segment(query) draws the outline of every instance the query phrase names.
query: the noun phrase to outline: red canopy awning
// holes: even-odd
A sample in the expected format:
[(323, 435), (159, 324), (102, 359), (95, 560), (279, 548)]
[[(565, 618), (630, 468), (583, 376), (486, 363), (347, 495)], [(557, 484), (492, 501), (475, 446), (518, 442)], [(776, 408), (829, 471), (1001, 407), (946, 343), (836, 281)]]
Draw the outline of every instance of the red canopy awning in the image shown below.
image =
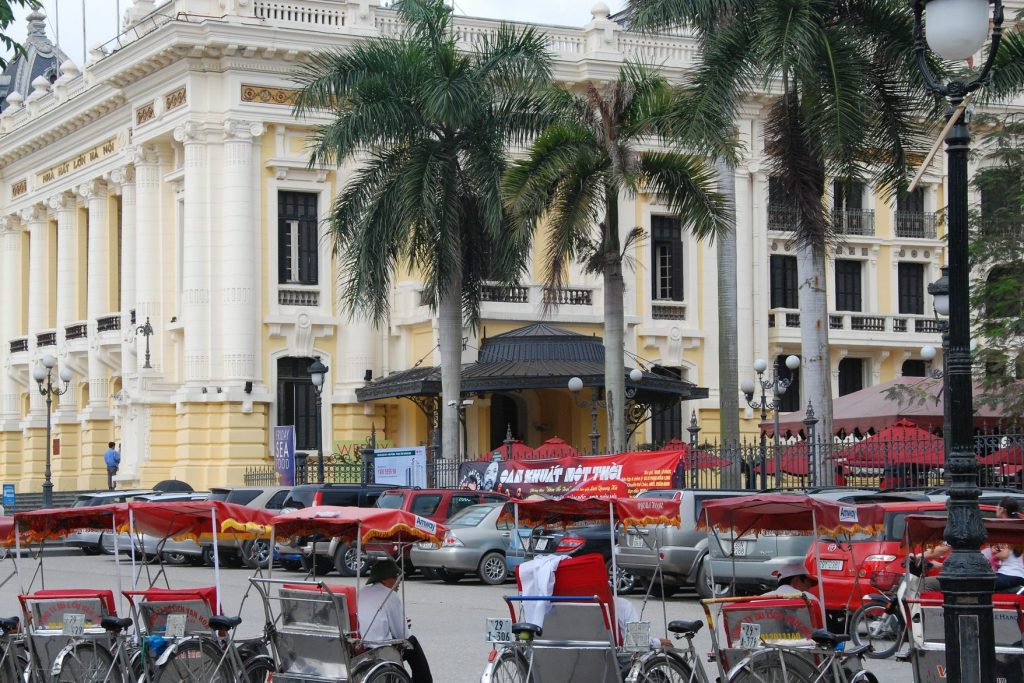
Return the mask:
[[(780, 448), (779, 456), (782, 472), (799, 476), (809, 476), (809, 442), (801, 442), (787, 445)], [(774, 454), (768, 453), (765, 464), (765, 470), (767, 474), (772, 475), (776, 474), (776, 460)], [(760, 472), (760, 464), (755, 469)]]
[[(935, 545), (943, 541), (943, 536), (947, 522), (947, 516), (923, 515), (907, 515), (906, 520), (906, 532), (911, 547)], [(1024, 536), (1024, 519), (1011, 519), (985, 518), (982, 520), (988, 536), (986, 543), (1019, 544)]]
[(846, 504), (794, 494), (757, 494), (753, 495), (708, 500), (703, 503), (697, 527), (703, 528), (711, 527), (722, 531), (733, 532), (738, 536), (769, 531), (805, 534), (835, 535), (841, 533), (874, 533), (884, 527), (884, 511), (879, 505), (860, 505)]
[(1012, 444), (983, 457), (979, 460), (982, 465), (1006, 465), (1019, 467), (1024, 465), (1024, 446), (1017, 444)]
[(700, 469), (715, 469), (731, 465), (731, 460), (700, 449), (694, 450), (692, 446), (677, 439), (672, 439), (664, 444), (663, 451), (682, 452), (683, 456), (680, 465), (685, 470)]
[[(587, 498), (565, 498), (523, 501), (514, 501), (518, 506), (518, 516), (520, 524), (526, 526), (565, 525), (581, 522), (608, 522), (614, 512), (615, 522), (626, 526), (640, 526), (650, 524), (664, 524), (677, 527), (680, 523), (679, 501), (656, 498), (611, 498), (591, 497)], [(500, 518), (511, 521), (515, 515), (508, 505)]]
[[(833, 427), (835, 434), (841, 431), (849, 434), (857, 431), (865, 433), (871, 430), (879, 431), (901, 420), (907, 420), (925, 428), (940, 428), (944, 422), (941, 380), (918, 377), (900, 377), (838, 398), (833, 401)], [(993, 427), (1005, 424), (1006, 419), (1002, 412), (990, 407), (980, 405), (975, 401), (974, 427)], [(805, 409), (779, 416), (780, 433), (795, 435), (804, 431)], [(911, 401), (890, 400), (887, 396), (892, 387), (905, 386), (904, 392), (912, 392), (917, 398)], [(771, 421), (760, 424), (761, 429), (771, 436), (775, 432)], [(984, 392), (980, 385), (974, 384), (974, 396), (980, 395)]]
[(532, 457), (539, 458), (549, 458), (578, 457), (580, 454), (578, 450), (570, 444), (557, 436), (546, 440), (539, 447), (534, 450)]
[(505, 443), (501, 443), (491, 449), (492, 454), (499, 453), (501, 459), (509, 459), (509, 452), (511, 449), (511, 459), (515, 459), (535, 457), (533, 449), (519, 440), (514, 440), (509, 447)]
[(15, 544), (14, 533), (14, 522), (13, 517), (5, 516), (0, 518), (0, 547), (10, 547)]
[(345, 541), (352, 541), (361, 530), (361, 541), (366, 542), (372, 539), (402, 541), (429, 541), (440, 544), (447, 530), (443, 525), (433, 521), (405, 511), (381, 508), (366, 508), (331, 506), (317, 506), (298, 510), (273, 517), (272, 522), (278, 536), (287, 537), (297, 535), (320, 535), (339, 538)]
[(901, 420), (870, 437), (840, 450), (834, 457), (853, 467), (883, 467), (887, 464), (897, 463), (902, 464), (911, 463), (932, 467), (944, 465), (944, 440), (908, 421)]
[[(230, 541), (269, 537), (269, 526), (276, 513), (259, 508), (254, 508), (222, 501), (183, 501), (179, 502), (133, 502), (126, 504), (132, 515), (135, 530), (160, 538), (191, 539), (196, 541), (212, 539), (214, 519), (216, 521), (218, 534)], [(123, 526), (127, 528), (127, 517)]]
[(128, 521), (128, 503), (64, 508), (46, 508), (25, 512), (14, 513), (14, 521), (20, 531), (25, 542), (33, 543), (59, 539), (73, 531), (84, 529), (112, 530), (114, 523), (119, 527)]

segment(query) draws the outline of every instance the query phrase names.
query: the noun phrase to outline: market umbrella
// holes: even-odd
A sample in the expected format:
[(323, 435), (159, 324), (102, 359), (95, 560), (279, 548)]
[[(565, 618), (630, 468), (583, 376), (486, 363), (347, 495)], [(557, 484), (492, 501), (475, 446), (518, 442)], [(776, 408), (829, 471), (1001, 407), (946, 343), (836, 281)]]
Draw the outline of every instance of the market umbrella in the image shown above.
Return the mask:
[[(534, 457), (534, 450), (519, 440), (513, 440), (510, 446), (504, 443), (500, 443), (491, 450), (492, 454), (496, 454), (502, 459), (518, 459)], [(508, 455), (511, 450), (511, 457)]]
[(979, 459), (981, 464), (990, 466), (995, 465), (1009, 465), (1019, 467), (1024, 464), (1024, 446), (1017, 444), (1011, 444)]
[(914, 464), (932, 467), (944, 465), (944, 440), (906, 420), (901, 420), (868, 438), (844, 448), (835, 455), (835, 459), (843, 459), (851, 467), (883, 467), (889, 464)]
[[(782, 472), (799, 476), (809, 476), (809, 442), (802, 441), (797, 443), (781, 446), (779, 452), (779, 459)], [(765, 472), (770, 475), (776, 475), (776, 459), (774, 454), (769, 454), (766, 459), (765, 466)], [(759, 463), (755, 469), (760, 473), (761, 468)]]
[(550, 458), (577, 457), (581, 454), (571, 444), (556, 436), (546, 440), (537, 448), (533, 452), (534, 457), (541, 458)]

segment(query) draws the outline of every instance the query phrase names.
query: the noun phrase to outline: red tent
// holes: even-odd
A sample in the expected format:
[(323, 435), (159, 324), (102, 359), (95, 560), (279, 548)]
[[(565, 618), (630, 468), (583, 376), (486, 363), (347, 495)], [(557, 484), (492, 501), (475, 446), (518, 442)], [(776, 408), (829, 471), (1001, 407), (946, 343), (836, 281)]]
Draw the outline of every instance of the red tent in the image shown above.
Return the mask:
[(944, 464), (944, 443), (942, 439), (906, 420), (901, 420), (864, 440), (842, 449), (834, 458), (844, 460), (848, 465), (856, 467), (882, 467), (888, 464), (903, 464), (910, 463), (927, 466), (940, 466)]
[(578, 457), (581, 453), (570, 444), (557, 436), (546, 440), (539, 447), (534, 450), (533, 457), (540, 458), (549, 458)]
[(128, 520), (128, 503), (65, 508), (46, 508), (25, 512), (15, 513), (14, 520), (24, 540), (30, 543), (61, 539), (70, 532), (82, 529), (101, 530), (112, 530), (115, 523), (119, 528)]
[(680, 451), (684, 454), (680, 465), (684, 470), (701, 469), (711, 469), (724, 467), (731, 464), (731, 460), (716, 455), (710, 452), (698, 449), (695, 451), (690, 444), (685, 443), (678, 439), (672, 439), (664, 444), (663, 451)]
[[(799, 476), (809, 476), (809, 442), (803, 441), (780, 447), (779, 456), (782, 472)], [(766, 473), (770, 475), (776, 475), (776, 459), (773, 452), (769, 452), (766, 459), (765, 468)], [(756, 469), (760, 472), (760, 464)]]
[(511, 459), (524, 459), (534, 457), (534, 450), (519, 440), (514, 440), (511, 444), (511, 449), (504, 443), (500, 443), (491, 450), (492, 454), (497, 453), (502, 460), (509, 460), (509, 450), (511, 450)]
[(1024, 446), (1017, 444), (1012, 444), (985, 456), (980, 459), (981, 464), (986, 465), (1010, 465), (1019, 466), (1024, 465)]
[(160, 538), (212, 540), (214, 523), (226, 541), (269, 537), (269, 524), (276, 514), (272, 511), (219, 501), (201, 501), (159, 502), (133, 502), (128, 504), (135, 530)]

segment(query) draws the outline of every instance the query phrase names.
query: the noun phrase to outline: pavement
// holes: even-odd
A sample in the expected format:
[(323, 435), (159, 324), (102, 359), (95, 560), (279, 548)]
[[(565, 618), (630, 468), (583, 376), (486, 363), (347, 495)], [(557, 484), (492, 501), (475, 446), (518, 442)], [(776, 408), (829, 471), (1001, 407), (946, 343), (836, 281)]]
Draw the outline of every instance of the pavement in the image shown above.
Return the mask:
[[(413, 631), (422, 643), (438, 683), (468, 683), (479, 681), (492, 646), (484, 641), (485, 618), (508, 616), (502, 595), (515, 594), (515, 584), (510, 582), (502, 586), (487, 586), (476, 580), (465, 579), (454, 586), (413, 576), (404, 585), (407, 616), (411, 618)], [(37, 571), (39, 561), (26, 557), (21, 560), (22, 578), (27, 585), (35, 571), (33, 589), (40, 589), (45, 578), (45, 588), (106, 588), (117, 592), (117, 566), (112, 555), (89, 557), (74, 549), (53, 548), (46, 551), (41, 573)], [(251, 570), (223, 568), (221, 572), (222, 600), (226, 613), (244, 617), (238, 633), (242, 637), (258, 636), (262, 630), (264, 614), (257, 592), (249, 590)], [(652, 621), (652, 634), (659, 635), (659, 625), (675, 619), (703, 619), (704, 615), (695, 594), (681, 593), (665, 601), (653, 600), (643, 607), (639, 596), (630, 596), (639, 612), (643, 608), (643, 619)], [(166, 567), (161, 575), (159, 565), (139, 565), (138, 569), (143, 587), (151, 581), (162, 587), (183, 588), (214, 585), (214, 569), (206, 567)], [(0, 616), (20, 615), (18, 578), (10, 577), (14, 568), (11, 558), (0, 561)], [(885, 683), (912, 683), (911, 664), (892, 661), (869, 661), (866, 665)], [(702, 657), (711, 650), (710, 637), (705, 627), (694, 641)], [(129, 589), (131, 581), (131, 567), (127, 558), (122, 558), (120, 569), (122, 588)], [(356, 581), (330, 574), (331, 582), (352, 584)], [(302, 574), (275, 570), (274, 574), (300, 579)], [(118, 605), (119, 614), (130, 614), (121, 601)], [(709, 677), (714, 681), (715, 673), (709, 668)]]

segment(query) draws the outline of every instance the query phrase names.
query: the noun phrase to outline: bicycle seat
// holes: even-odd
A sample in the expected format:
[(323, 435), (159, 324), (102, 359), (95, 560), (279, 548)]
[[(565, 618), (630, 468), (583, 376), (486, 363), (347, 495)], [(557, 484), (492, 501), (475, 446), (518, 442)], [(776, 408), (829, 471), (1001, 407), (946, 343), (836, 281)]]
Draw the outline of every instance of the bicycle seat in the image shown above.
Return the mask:
[(512, 625), (511, 629), (517, 640), (531, 640), (542, 636), (543, 630), (540, 626), (526, 622), (517, 622)]
[(5, 634), (18, 629), (20, 621), (19, 617), (15, 616), (15, 617), (0, 618), (0, 630)]
[(695, 620), (691, 621), (683, 620), (675, 620), (668, 623), (668, 632), (682, 635), (689, 638), (696, 634), (704, 625), (703, 620)]
[(133, 624), (133, 620), (130, 618), (120, 618), (112, 616), (105, 616), (101, 618), (101, 626), (106, 630), (115, 633), (119, 633), (128, 628)]
[(839, 634), (833, 633), (825, 629), (817, 629), (811, 633), (812, 640), (819, 645), (834, 648), (839, 644), (851, 640), (851, 636), (844, 634)]
[(209, 618), (208, 623), (211, 630), (222, 631), (226, 631), (234, 628), (243, 622), (241, 617), (231, 617), (223, 615), (216, 615)]

